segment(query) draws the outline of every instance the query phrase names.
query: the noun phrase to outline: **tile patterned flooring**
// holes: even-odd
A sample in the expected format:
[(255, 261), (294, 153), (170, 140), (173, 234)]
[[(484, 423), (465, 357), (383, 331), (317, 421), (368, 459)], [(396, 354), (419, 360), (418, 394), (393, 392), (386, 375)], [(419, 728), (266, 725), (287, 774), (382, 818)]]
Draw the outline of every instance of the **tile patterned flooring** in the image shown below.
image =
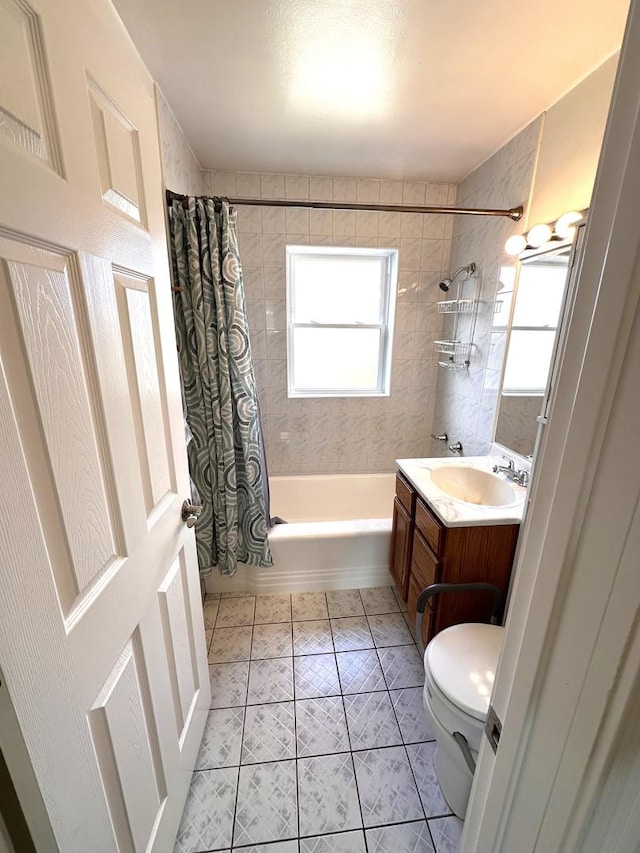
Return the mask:
[(247, 853), (456, 853), (463, 823), (450, 813), (439, 787), (434, 768), (435, 742), (422, 708), (423, 667), (408, 619), (392, 587), (371, 589), (256, 596), (229, 594), (206, 599), (205, 610), (212, 702), (174, 853), (242, 852)]

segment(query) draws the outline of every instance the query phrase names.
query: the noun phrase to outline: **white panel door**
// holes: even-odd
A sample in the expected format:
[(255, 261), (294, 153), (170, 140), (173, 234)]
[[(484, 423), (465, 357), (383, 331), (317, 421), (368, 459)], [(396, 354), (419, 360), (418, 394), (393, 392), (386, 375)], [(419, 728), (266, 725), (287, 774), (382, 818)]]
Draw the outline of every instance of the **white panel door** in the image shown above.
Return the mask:
[(163, 204), (153, 84), (108, 0), (0, 0), (0, 481), (0, 663), (59, 849), (65, 853), (171, 851), (206, 717), (210, 696), (194, 536), (181, 521), (181, 505), (189, 492), (163, 215)]

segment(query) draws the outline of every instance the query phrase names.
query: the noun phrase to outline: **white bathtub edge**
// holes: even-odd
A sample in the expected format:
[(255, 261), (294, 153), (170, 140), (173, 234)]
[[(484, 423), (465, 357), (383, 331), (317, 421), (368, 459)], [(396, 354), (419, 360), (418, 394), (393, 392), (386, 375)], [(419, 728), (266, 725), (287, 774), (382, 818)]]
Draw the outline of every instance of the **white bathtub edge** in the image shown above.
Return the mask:
[(363, 588), (386, 586), (393, 584), (387, 565), (350, 567), (346, 568), (327, 568), (319, 571), (315, 568), (292, 570), (280, 570), (276, 568), (260, 568), (241, 564), (233, 577), (222, 576), (216, 569), (211, 576), (206, 578), (206, 589), (207, 593), (244, 592), (251, 594), (269, 594)]

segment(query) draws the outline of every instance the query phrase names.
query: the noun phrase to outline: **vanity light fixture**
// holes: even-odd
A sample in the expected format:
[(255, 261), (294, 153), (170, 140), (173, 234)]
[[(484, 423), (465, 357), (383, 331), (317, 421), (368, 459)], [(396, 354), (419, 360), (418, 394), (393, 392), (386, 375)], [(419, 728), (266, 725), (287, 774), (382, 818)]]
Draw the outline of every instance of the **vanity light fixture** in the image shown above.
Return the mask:
[(527, 243), (534, 248), (539, 248), (544, 244), (550, 241), (553, 236), (553, 229), (547, 224), (536, 224), (527, 232)]
[(548, 243), (571, 241), (575, 235), (577, 226), (585, 219), (585, 211), (569, 211), (560, 216), (554, 224), (541, 223), (534, 225), (526, 234), (516, 234), (509, 237), (505, 243), (504, 249), (505, 253), (511, 256), (517, 256), (528, 249), (538, 249)]

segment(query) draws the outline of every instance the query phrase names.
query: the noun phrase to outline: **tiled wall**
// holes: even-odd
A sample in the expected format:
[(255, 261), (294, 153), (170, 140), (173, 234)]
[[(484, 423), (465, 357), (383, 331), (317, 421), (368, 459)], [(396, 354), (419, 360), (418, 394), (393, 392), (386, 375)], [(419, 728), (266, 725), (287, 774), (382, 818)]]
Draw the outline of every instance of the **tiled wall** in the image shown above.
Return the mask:
[[(439, 316), (434, 306), (438, 294), (437, 283), (449, 266), (452, 217), (415, 214), (340, 211), (238, 206), (238, 228), (254, 356), (271, 474), (362, 472), (393, 471), (395, 457), (427, 455), (433, 413), (436, 376), (433, 341), (437, 336)], [(399, 248), (399, 275), (390, 398), (344, 398), (288, 399), (286, 390), (285, 333), (285, 246), (289, 244)], [(454, 204), (455, 185), (240, 172), (207, 172), (206, 190), (213, 195), (259, 198), (400, 204)]]
[(204, 175), (172, 111), (158, 86), (156, 84), (156, 106), (158, 117), (162, 164), (165, 187), (179, 193), (196, 195), (205, 194)]
[[(450, 442), (462, 441), (465, 455), (487, 454), (492, 440), (507, 334), (503, 324), (508, 321), (508, 306), (503, 304), (501, 313), (496, 313), (496, 300), (500, 301), (500, 291), (512, 290), (516, 262), (503, 253), (504, 242), (511, 234), (522, 232), (526, 216), (526, 206), (530, 196), (543, 119), (539, 117), (457, 186), (457, 204), (461, 206), (503, 208), (525, 204), (525, 218), (517, 223), (507, 218), (455, 217), (450, 264), (452, 270), (472, 262), (476, 262), (480, 298), (469, 370), (456, 371), (439, 368), (433, 432), (448, 432)], [(448, 454), (447, 447), (432, 441), (427, 455)], [(451, 318), (447, 317), (443, 335), (447, 336)]]

